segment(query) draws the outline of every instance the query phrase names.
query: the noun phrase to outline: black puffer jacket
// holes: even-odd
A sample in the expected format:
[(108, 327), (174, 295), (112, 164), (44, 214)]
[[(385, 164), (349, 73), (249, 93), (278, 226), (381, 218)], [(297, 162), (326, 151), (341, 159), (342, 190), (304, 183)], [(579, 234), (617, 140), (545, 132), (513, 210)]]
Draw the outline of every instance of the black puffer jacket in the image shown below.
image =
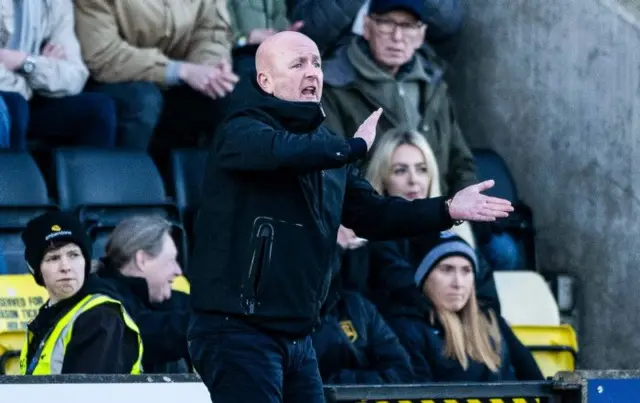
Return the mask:
[[(150, 303), (147, 282), (143, 278), (128, 277), (121, 275), (116, 268), (110, 267), (108, 262), (104, 262), (105, 264), (99, 274), (103, 280), (109, 283), (121, 296), (121, 300), (128, 312), (139, 327), (144, 345), (143, 364), (146, 373), (185, 372), (190, 366), (190, 362), (187, 343), (187, 334), (189, 319), (189, 310), (188, 295), (174, 290), (170, 299), (161, 304)], [(183, 363), (177, 363), (183, 359)]]
[(408, 354), (401, 345), (397, 337), (381, 316), (373, 304), (355, 292), (345, 291), (342, 287), (340, 277), (336, 276), (333, 280), (327, 300), (322, 310), (320, 323), (312, 335), (313, 344), (315, 349), (323, 382), (330, 384), (378, 384), (391, 383), (396, 384), (412, 382), (413, 378)]
[(389, 324), (396, 333), (410, 355), (412, 366), (417, 382), (486, 382), (517, 381), (537, 381), (545, 379), (532, 355), (518, 339), (503, 318), (498, 316), (498, 324), (502, 338), (501, 357), (501, 365), (497, 372), (493, 372), (483, 363), (470, 360), (466, 371), (457, 360), (444, 357), (445, 345), (445, 339), (444, 330), (438, 320), (431, 324), (429, 319), (431, 315), (426, 316), (412, 313), (407, 311), (406, 315), (395, 316), (389, 320)]
[(368, 183), (352, 172), (349, 163), (365, 156), (367, 147), (362, 139), (345, 139), (332, 133), (321, 124), (325, 117), (320, 104), (308, 102), (287, 102), (264, 93), (253, 80), (243, 80), (236, 89), (232, 101), (237, 108), (219, 128), (206, 165), (200, 212), (195, 224), (195, 245), (189, 268), (192, 306), (197, 310), (236, 315), (263, 329), (302, 336), (310, 334), (329, 287), (332, 258), (335, 252), (338, 226), (342, 223), (368, 239), (386, 239), (441, 230), (452, 225), (444, 204), (444, 197), (410, 202), (397, 198), (381, 198)]

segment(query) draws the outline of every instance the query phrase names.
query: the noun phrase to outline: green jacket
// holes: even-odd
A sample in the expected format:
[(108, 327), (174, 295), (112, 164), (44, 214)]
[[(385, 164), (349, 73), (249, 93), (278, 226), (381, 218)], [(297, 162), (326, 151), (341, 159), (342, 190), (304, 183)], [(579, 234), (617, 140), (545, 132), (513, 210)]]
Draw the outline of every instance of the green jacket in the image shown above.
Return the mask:
[(358, 37), (351, 44), (340, 49), (324, 66), (323, 104), (327, 118), (325, 123), (335, 133), (345, 136), (353, 136), (360, 124), (380, 106), (384, 110), (378, 125), (378, 137), (391, 129), (403, 127), (420, 132), (425, 135), (436, 156), (441, 174), (442, 190), (444, 195), (451, 195), (463, 188), (476, 182), (476, 168), (471, 151), (459, 128), (447, 85), (443, 79), (444, 71), (435, 55), (418, 54), (394, 76), (380, 69), (372, 58), (366, 41)]
[(240, 37), (247, 36), (252, 29), (273, 29), (277, 31), (285, 30), (290, 24), (286, 16), (286, 0), (227, 0), (228, 9), (231, 19), (231, 24), (234, 37), (234, 44)]

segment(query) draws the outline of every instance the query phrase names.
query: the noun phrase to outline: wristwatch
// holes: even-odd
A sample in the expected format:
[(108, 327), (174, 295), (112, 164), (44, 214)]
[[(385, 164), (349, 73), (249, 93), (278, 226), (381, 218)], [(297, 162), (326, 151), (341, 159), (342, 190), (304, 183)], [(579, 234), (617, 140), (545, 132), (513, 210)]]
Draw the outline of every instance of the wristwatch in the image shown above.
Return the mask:
[(246, 44), (247, 46), (248, 39), (246, 36), (242, 36), (238, 38), (236, 42), (237, 47), (244, 47)]
[(32, 73), (35, 69), (36, 65), (35, 61), (31, 56), (27, 56), (22, 64), (19, 69), (19, 72), (24, 74), (28, 74)]
[[(447, 199), (445, 202), (445, 204), (446, 210), (450, 217), (451, 219), (450, 210), (450, 205), (452, 201), (452, 199)], [(463, 220), (453, 220), (453, 218), (452, 217), (453, 225), (456, 226), (460, 225), (465, 221)]]

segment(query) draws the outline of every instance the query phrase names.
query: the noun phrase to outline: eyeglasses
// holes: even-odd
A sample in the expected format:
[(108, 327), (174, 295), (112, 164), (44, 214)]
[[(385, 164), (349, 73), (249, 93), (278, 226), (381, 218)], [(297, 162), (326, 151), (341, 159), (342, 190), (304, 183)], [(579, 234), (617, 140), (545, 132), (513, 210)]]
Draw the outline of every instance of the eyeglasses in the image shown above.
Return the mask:
[(407, 37), (414, 37), (418, 35), (425, 24), (421, 22), (412, 23), (404, 22), (398, 22), (387, 18), (375, 17), (371, 16), (370, 18), (375, 22), (378, 31), (383, 34), (389, 35), (394, 33), (398, 28), (404, 36)]

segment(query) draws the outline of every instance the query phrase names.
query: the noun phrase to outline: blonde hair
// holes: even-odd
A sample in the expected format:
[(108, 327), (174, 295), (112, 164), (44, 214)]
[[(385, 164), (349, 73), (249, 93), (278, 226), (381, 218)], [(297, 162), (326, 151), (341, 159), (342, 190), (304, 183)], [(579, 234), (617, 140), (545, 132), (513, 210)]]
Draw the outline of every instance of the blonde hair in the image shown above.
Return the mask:
[[(459, 313), (436, 307), (437, 315), (444, 329), (445, 343), (444, 357), (457, 360), (464, 369), (468, 369), (470, 357), (473, 361), (485, 364), (492, 372), (497, 373), (501, 366), (502, 338), (495, 313), (490, 309), (486, 315), (479, 308), (475, 291), (475, 287), (473, 287), (467, 303)], [(432, 316), (432, 322), (436, 319)]]
[[(372, 186), (379, 194), (387, 194), (384, 183), (391, 172), (391, 165), (393, 154), (397, 148), (403, 145), (408, 145), (413, 146), (420, 150), (424, 157), (430, 179), (428, 190), (427, 197), (437, 197), (442, 196), (440, 177), (440, 173), (435, 155), (432, 149), (423, 135), (415, 131), (398, 129), (391, 129), (383, 134), (378, 140), (373, 150), (370, 160), (367, 165), (366, 174), (366, 178)], [(466, 222), (461, 225), (453, 227), (452, 231), (465, 240), (471, 247), (475, 249), (475, 239), (470, 224)]]

